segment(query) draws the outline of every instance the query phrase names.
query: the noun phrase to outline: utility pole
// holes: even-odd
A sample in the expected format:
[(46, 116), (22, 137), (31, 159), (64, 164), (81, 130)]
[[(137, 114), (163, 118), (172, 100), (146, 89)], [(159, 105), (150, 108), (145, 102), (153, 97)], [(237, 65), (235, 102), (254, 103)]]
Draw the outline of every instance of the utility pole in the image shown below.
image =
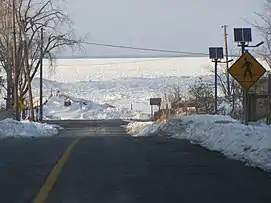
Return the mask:
[(18, 89), (18, 69), (16, 59), (16, 49), (17, 51), (16, 42), (16, 18), (16, 9), (15, 0), (12, 0), (12, 22), (13, 40), (13, 65), (13, 70), (14, 74), (13, 78), (14, 82), (13, 87), (14, 85), (14, 93), (13, 91), (14, 97), (14, 103), (16, 118), (16, 120), (20, 121), (19, 106)]
[(222, 28), (224, 28), (224, 37), (225, 53), (226, 65), (226, 69), (227, 85), (227, 93), (229, 97), (231, 93), (230, 90), (230, 77), (228, 72), (229, 66), (229, 62), (228, 55), (229, 57), (228, 50), (228, 40), (227, 27), (228, 27), (227, 25), (223, 25)]
[(40, 52), (40, 121), (42, 121), (43, 117), (43, 82), (42, 84), (43, 80), (42, 82), (43, 78), (43, 39), (44, 41), (43, 35), (43, 31), (44, 31), (42, 27), (41, 30), (41, 36), (40, 41), (41, 39)]

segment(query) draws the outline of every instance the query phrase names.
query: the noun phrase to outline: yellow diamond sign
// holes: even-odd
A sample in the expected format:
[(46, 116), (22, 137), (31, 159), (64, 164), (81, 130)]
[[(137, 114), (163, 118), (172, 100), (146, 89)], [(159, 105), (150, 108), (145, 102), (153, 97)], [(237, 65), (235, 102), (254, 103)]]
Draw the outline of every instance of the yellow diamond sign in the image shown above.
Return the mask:
[(251, 88), (256, 82), (266, 71), (264, 67), (248, 52), (245, 52), (228, 70), (229, 74), (236, 80), (247, 90)]

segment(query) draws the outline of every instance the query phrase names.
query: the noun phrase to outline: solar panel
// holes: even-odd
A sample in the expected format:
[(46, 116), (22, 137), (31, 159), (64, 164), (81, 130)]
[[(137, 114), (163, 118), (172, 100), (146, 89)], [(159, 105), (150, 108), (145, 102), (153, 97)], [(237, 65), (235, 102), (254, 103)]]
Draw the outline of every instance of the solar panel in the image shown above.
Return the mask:
[(234, 28), (234, 42), (243, 42), (243, 33), (242, 28)]
[(214, 47), (210, 47), (212, 48), (209, 48), (209, 55), (210, 59), (216, 59), (216, 49)]
[(222, 59), (224, 58), (223, 51), (223, 47), (210, 47), (209, 50), (209, 58), (212, 59)]
[(234, 28), (234, 42), (252, 42), (252, 35), (251, 28)]
[(243, 40), (246, 42), (252, 42), (252, 37), (251, 28), (243, 28)]
[(216, 49), (217, 53), (217, 58), (219, 59), (223, 59), (224, 58), (223, 51), (223, 47), (219, 47)]

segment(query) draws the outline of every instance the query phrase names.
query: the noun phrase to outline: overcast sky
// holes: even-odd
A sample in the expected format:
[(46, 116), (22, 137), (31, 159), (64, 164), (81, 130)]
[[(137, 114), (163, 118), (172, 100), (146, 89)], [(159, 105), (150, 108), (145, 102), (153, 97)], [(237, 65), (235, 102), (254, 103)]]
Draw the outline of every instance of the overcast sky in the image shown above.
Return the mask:
[[(223, 29), (220, 27), (225, 24), (228, 25), (229, 39), (229, 45), (231, 49), (236, 47), (233, 43), (233, 27), (249, 27), (243, 18), (251, 20), (256, 18), (254, 13), (263, 11), (264, 0), (68, 0), (68, 11), (74, 23), (74, 27), (78, 36), (89, 35), (88, 40), (94, 42), (122, 45), (151, 48), (198, 52), (208, 52), (208, 46), (223, 46)], [(86, 46), (87, 53), (81, 53), (81, 55), (95, 56), (98, 55), (138, 55), (142, 54), (149, 55), (156, 55), (159, 53), (134, 51), (124, 49), (96, 47), (98, 46)], [(255, 29), (253, 39), (256, 44), (261, 39), (256, 37)]]

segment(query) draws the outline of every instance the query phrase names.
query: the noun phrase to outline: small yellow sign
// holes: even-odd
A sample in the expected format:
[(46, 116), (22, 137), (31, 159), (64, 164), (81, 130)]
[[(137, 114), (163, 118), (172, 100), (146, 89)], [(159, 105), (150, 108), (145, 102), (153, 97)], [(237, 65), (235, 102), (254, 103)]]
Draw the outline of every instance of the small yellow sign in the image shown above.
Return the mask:
[(229, 74), (241, 85), (247, 90), (248, 90), (255, 84), (258, 79), (262, 77), (266, 71), (264, 67), (248, 52), (245, 52), (228, 70)]
[(19, 109), (22, 110), (26, 108), (26, 105), (20, 100), (19, 99), (18, 106), (19, 104)]

